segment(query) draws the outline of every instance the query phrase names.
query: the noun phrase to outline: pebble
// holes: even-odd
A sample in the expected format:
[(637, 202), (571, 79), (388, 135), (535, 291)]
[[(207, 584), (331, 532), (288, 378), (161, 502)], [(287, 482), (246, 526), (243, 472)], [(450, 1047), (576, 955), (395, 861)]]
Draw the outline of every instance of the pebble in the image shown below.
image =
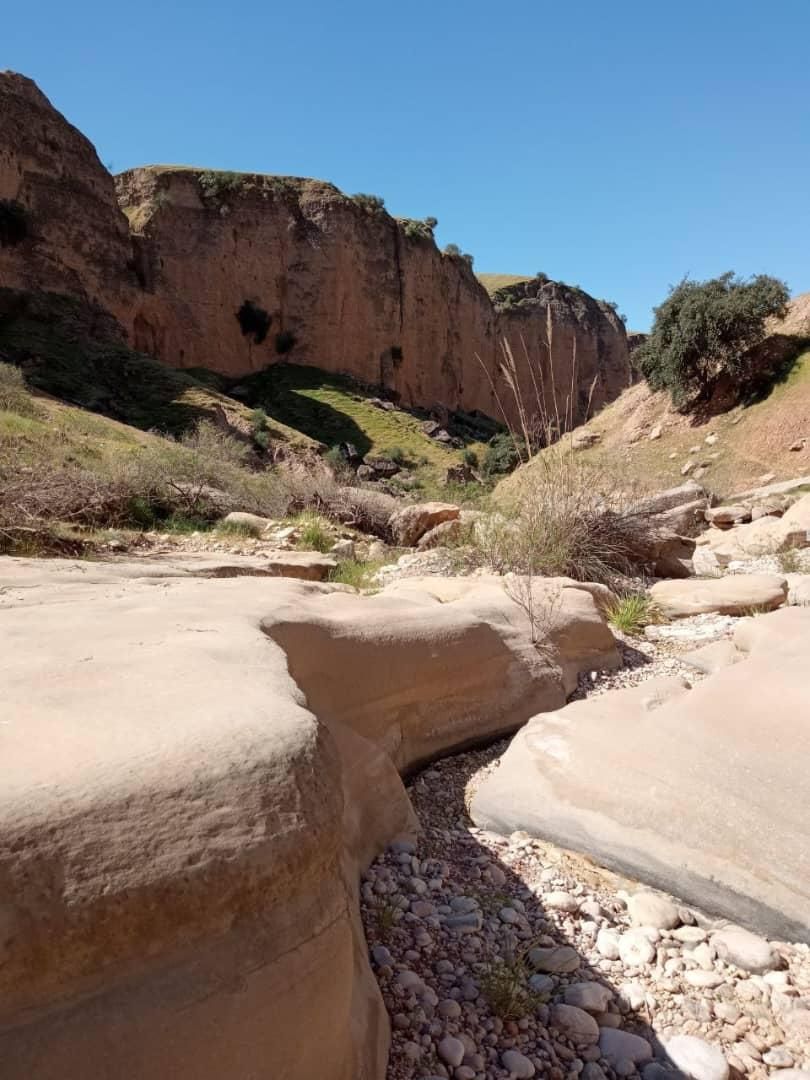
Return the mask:
[(743, 929), (726, 929), (713, 935), (711, 941), (718, 955), (728, 962), (752, 974), (762, 974), (777, 966), (777, 959), (769, 943), (764, 939)]
[(729, 1067), (722, 1050), (700, 1038), (689, 1035), (676, 1035), (665, 1043), (665, 1050), (672, 1063), (683, 1073), (694, 1080), (727, 1080), (729, 1073)]
[(653, 1054), (652, 1048), (648, 1041), (627, 1031), (604, 1027), (599, 1029), (599, 1038), (598, 1043), (601, 1054), (607, 1062), (615, 1067), (619, 1062), (628, 1060), (636, 1066), (652, 1060)]
[(659, 894), (647, 891), (642, 891), (631, 896), (628, 901), (628, 911), (632, 922), (635, 926), (644, 927), (648, 926), (666, 930), (679, 926), (680, 920), (678, 909), (674, 902), (668, 898)]
[(613, 992), (605, 985), (596, 982), (575, 983), (566, 987), (563, 992), (563, 1001), (567, 1004), (589, 1012), (605, 1012), (613, 998)]
[(559, 1004), (551, 1007), (550, 1024), (573, 1042), (579, 1045), (596, 1044), (599, 1038), (599, 1028), (595, 1019), (587, 1012), (580, 1008), (565, 1004)]
[(538, 947), (529, 951), (528, 958), (532, 966), (539, 971), (550, 973), (572, 973), (580, 967), (580, 957), (576, 950), (569, 946), (559, 946), (557, 947)]
[(438, 1043), (438, 1053), (441, 1059), (448, 1065), (454, 1068), (461, 1065), (465, 1052), (465, 1047), (463, 1042), (459, 1039), (452, 1036), (446, 1036)]
[(522, 1054), (514, 1050), (506, 1050), (501, 1055), (501, 1062), (504, 1068), (517, 1080), (528, 1080), (535, 1076), (535, 1066), (529, 1058)]
[(655, 959), (656, 952), (654, 945), (646, 934), (640, 929), (628, 931), (620, 936), (618, 943), (619, 958), (627, 967), (640, 967), (650, 963)]

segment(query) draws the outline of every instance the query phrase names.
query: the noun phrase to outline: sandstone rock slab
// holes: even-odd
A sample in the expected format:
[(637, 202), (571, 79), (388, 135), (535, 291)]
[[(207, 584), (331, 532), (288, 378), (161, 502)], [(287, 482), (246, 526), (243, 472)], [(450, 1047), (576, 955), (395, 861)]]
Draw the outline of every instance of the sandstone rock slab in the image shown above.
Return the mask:
[(783, 576), (770, 574), (741, 574), (706, 580), (697, 579), (660, 581), (651, 587), (649, 595), (667, 618), (679, 618), (708, 613), (735, 615), (746, 614), (753, 610), (762, 611), (772, 610), (782, 605), (787, 598), (787, 585)]
[[(507, 834), (520, 830), (587, 853), (610, 866), (699, 907), (779, 939), (810, 941), (810, 916), (805, 898), (810, 890), (810, 858), (804, 824), (810, 817), (805, 763), (810, 752), (810, 679), (810, 610), (787, 608), (761, 617), (742, 620), (734, 634), (742, 659), (690, 688), (679, 678), (656, 679), (634, 688), (571, 703), (558, 712), (538, 715), (519, 731), (496, 768), (481, 784), (472, 801), (472, 817), (479, 826)], [(779, 722), (773, 718), (777, 701)]]
[(414, 546), (427, 533), (442, 523), (458, 519), (460, 515), (459, 507), (451, 503), (429, 502), (400, 507), (393, 512), (389, 520), (389, 526), (396, 544), (406, 547)]

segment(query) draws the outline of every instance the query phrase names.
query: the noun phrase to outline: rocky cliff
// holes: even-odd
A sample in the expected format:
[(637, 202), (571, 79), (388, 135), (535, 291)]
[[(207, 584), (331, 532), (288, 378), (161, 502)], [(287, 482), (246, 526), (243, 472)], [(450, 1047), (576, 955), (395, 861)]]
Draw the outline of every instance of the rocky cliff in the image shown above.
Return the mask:
[(510, 342), (516, 361), (516, 377), (531, 413), (540, 399), (547, 414), (575, 423), (622, 391), (630, 379), (625, 331), (611, 306), (558, 283), (535, 280), (508, 287), (495, 305), (463, 256), (440, 253), (425, 223), (397, 220), (373, 203), (348, 197), (329, 184), (314, 180), (162, 167), (137, 168), (112, 180), (88, 141), (51, 106), (30, 79), (0, 74), (0, 196), (3, 213), (22, 214), (22, 230), (8, 236), (1, 228), (0, 278), (5, 285), (23, 289), (48, 289), (89, 297), (113, 313), (133, 345), (174, 367), (202, 367), (237, 376), (285, 359), (343, 373), (383, 388), (403, 404), (479, 410), (501, 419), (502, 408), (514, 422), (519, 411), (501, 370), (503, 340)]

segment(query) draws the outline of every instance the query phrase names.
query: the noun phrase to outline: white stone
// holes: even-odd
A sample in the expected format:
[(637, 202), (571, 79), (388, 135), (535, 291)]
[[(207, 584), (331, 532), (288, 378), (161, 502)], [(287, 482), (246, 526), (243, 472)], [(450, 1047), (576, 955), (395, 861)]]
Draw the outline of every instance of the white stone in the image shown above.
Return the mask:
[(729, 1066), (721, 1049), (697, 1037), (688, 1035), (676, 1035), (665, 1044), (665, 1050), (673, 1064), (683, 1073), (694, 1080), (728, 1080)]
[(719, 956), (727, 962), (753, 974), (761, 974), (777, 966), (778, 959), (769, 943), (764, 939), (746, 930), (738, 928), (729, 928), (713, 935), (711, 942)]
[(565, 912), (570, 913), (576, 912), (580, 906), (578, 900), (569, 893), (564, 891), (553, 891), (542, 895), (542, 903), (548, 908)]
[(629, 967), (637, 967), (651, 963), (655, 959), (656, 951), (653, 944), (642, 930), (636, 929), (622, 934), (618, 943), (619, 957), (624, 964)]
[(606, 959), (613, 960), (619, 959), (619, 935), (615, 930), (609, 929), (601, 929), (597, 935), (596, 942), (596, 948), (600, 955)]
[(628, 909), (632, 923), (636, 926), (650, 926), (660, 929), (672, 929), (678, 926), (680, 920), (677, 906), (668, 897), (649, 891), (642, 891), (631, 896), (628, 901)]

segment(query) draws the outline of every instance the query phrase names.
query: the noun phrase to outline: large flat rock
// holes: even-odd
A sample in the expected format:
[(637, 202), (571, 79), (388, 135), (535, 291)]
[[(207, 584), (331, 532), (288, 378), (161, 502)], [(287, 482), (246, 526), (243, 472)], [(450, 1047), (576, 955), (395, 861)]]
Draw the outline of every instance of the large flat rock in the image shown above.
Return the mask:
[(772, 574), (740, 574), (716, 578), (702, 579), (695, 578), (659, 581), (650, 588), (650, 597), (667, 618), (681, 618), (707, 613), (716, 613), (730, 615), (742, 615), (757, 611), (770, 611), (782, 605), (787, 600), (788, 592), (787, 582), (783, 576)]
[(538, 606), (553, 602), (554, 615), (543, 649), (533, 644), (529, 619), (496, 579), (410, 580), (369, 599), (340, 586), (258, 577), (211, 575), (207, 560), (98, 562), (0, 559), (0, 1072), (11, 1080), (85, 1080), (87, 1075), (134, 1080), (246, 1080), (257, 1077), (383, 1080), (388, 1020), (368, 964), (355, 895), (360, 872), (391, 839), (416, 827), (399, 773), (438, 753), (513, 729), (540, 708), (557, 708), (580, 670), (619, 662), (597, 603), (600, 591), (561, 580), (536, 586)]
[(658, 679), (626, 690), (574, 702), (558, 712), (535, 716), (514, 738), (499, 765), (482, 783), (473, 799), (472, 816), (478, 825), (507, 834), (520, 829), (590, 855), (603, 863), (718, 914), (778, 938), (810, 941), (810, 846), (807, 841), (810, 801), (807, 768), (810, 752), (810, 609), (790, 608), (741, 621), (734, 636), (740, 659), (691, 688), (679, 678)]

